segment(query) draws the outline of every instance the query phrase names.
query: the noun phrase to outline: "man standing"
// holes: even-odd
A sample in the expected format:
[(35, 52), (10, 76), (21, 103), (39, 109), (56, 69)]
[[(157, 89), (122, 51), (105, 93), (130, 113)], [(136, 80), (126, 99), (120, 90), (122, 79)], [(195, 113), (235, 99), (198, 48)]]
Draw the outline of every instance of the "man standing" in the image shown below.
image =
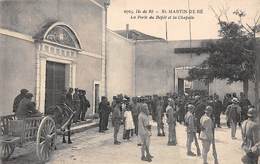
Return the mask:
[(162, 122), (163, 112), (163, 102), (164, 104), (162, 97), (158, 97), (156, 100), (156, 114), (157, 128), (158, 134), (156, 135), (161, 136), (165, 136), (164, 129), (163, 120)]
[(241, 108), (241, 121), (243, 121), (247, 119), (247, 113), (249, 108), (248, 108), (251, 104), (249, 100), (248, 100), (243, 92), (241, 92), (240, 95), (240, 102), (239, 104)]
[(20, 94), (15, 97), (13, 105), (13, 112), (16, 113), (18, 108), (18, 106), (21, 100), (25, 97), (26, 93), (28, 93), (28, 90), (26, 89), (21, 89), (20, 92)]
[(141, 111), (138, 117), (138, 128), (139, 126), (138, 133), (142, 146), (141, 149), (141, 160), (151, 162), (153, 157), (150, 153), (149, 149), (150, 143), (151, 129), (151, 125), (149, 125), (149, 120), (148, 116), (149, 114), (148, 105), (146, 104), (142, 104)]
[(239, 106), (239, 102), (237, 98), (234, 97), (232, 100), (232, 104), (227, 107), (226, 113), (227, 119), (230, 123), (231, 127), (231, 135), (232, 139), (236, 139), (236, 132), (237, 124), (240, 120), (241, 112), (241, 107)]
[(79, 92), (78, 88), (75, 88), (75, 93), (73, 95), (73, 103), (74, 109), (76, 113), (74, 118), (74, 122), (73, 120), (74, 124), (75, 122), (79, 122), (80, 120), (80, 103)]
[(134, 97), (133, 96), (131, 106), (133, 118), (135, 128), (134, 131), (135, 134), (138, 135), (138, 116), (140, 112), (139, 111), (137, 104), (137, 99), (138, 98)]
[(36, 116), (40, 116), (41, 114), (41, 113), (37, 111), (35, 107), (35, 103), (33, 102), (32, 101), (33, 94), (29, 93), (26, 93), (25, 96), (20, 102), (17, 109), (16, 114), (17, 118), (19, 119), (23, 119), (29, 117)]
[(245, 152), (245, 154), (242, 158), (242, 162), (245, 164), (257, 164), (258, 162), (259, 153), (260, 149), (259, 150), (260, 145), (259, 130), (258, 124), (256, 122), (257, 112), (255, 108), (250, 108), (248, 111), (247, 116), (248, 114), (248, 119), (246, 120), (242, 123), (242, 140), (243, 140), (242, 144), (242, 148)]
[(120, 101), (121, 100), (117, 99), (115, 101), (116, 104), (113, 105), (115, 105), (113, 109), (112, 118), (112, 124), (114, 128), (114, 143), (115, 145), (119, 145), (121, 142), (118, 141), (117, 138), (120, 127), (122, 117), (120, 109)]
[(214, 115), (216, 126), (219, 128), (221, 128), (220, 123), (220, 117), (222, 110), (223, 112), (223, 107), (222, 103), (219, 99), (219, 96), (217, 95), (215, 95), (214, 100)]
[(169, 98), (168, 101), (168, 105), (166, 109), (167, 120), (169, 133), (168, 136), (168, 143), (169, 147), (171, 145), (175, 146), (177, 144), (176, 135), (176, 128), (175, 130), (176, 122), (176, 117), (177, 113), (174, 104), (175, 106), (175, 103), (173, 99)]
[(207, 106), (205, 110), (205, 114), (202, 116), (200, 120), (201, 128), (200, 138), (202, 142), (202, 150), (203, 164), (208, 164), (207, 161), (207, 155), (210, 149), (211, 144), (213, 140), (213, 127), (214, 129), (212, 118), (211, 120), (211, 115), (213, 111), (213, 108), (211, 106)]
[(73, 109), (74, 111), (73, 106), (73, 98), (72, 94), (73, 92), (73, 88), (69, 88), (69, 89), (66, 95), (66, 105), (70, 107), (72, 111)]
[(101, 101), (99, 105), (99, 115), (100, 119), (99, 126), (99, 132), (101, 132), (101, 133), (105, 131), (106, 129), (107, 131), (107, 126), (106, 128), (107, 124), (106, 121), (109, 121), (107, 120), (106, 120), (107, 114), (110, 115), (107, 113), (110, 113), (110, 107), (106, 97), (104, 96), (102, 96)]
[(81, 104), (81, 114), (80, 115), (81, 121), (85, 121), (85, 116), (87, 111), (90, 106), (90, 104), (86, 97), (86, 91), (84, 90), (82, 90), (80, 96), (80, 98), (81, 102), (80, 100)]
[(195, 139), (195, 143), (198, 151), (197, 152), (198, 154), (197, 155), (200, 156), (200, 152), (198, 143), (197, 143), (195, 122), (195, 118), (193, 112), (194, 114), (194, 107), (195, 109), (194, 105), (189, 104), (187, 108), (188, 108), (188, 112), (186, 113), (184, 121), (185, 123), (187, 134), (187, 140), (186, 144), (187, 148), (187, 155), (190, 156), (196, 156), (191, 150), (191, 146), (194, 139)]

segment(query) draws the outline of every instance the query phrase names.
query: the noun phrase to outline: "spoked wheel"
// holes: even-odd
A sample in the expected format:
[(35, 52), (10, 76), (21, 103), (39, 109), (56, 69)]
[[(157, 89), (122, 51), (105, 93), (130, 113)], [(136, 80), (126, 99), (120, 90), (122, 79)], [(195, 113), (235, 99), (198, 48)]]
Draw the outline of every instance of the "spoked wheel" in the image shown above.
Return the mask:
[(15, 147), (15, 143), (6, 143), (2, 142), (4, 143), (0, 143), (0, 159), (5, 160), (7, 160), (11, 155), (14, 151)]
[(47, 161), (49, 160), (51, 155), (55, 148), (56, 133), (56, 129), (54, 120), (51, 117), (47, 116), (48, 117), (44, 117), (40, 124), (37, 134), (36, 145), (36, 152), (39, 159), (39, 160), (43, 161)]

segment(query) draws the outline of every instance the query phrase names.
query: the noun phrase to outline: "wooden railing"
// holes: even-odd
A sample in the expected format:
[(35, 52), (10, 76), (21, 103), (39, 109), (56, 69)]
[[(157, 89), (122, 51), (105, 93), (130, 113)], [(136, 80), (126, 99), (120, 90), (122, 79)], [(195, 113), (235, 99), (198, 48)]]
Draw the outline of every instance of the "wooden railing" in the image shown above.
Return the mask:
[(5, 116), (1, 116), (0, 119), (0, 136), (9, 135), (10, 133), (10, 121), (15, 120), (16, 120), (16, 119), (15, 115), (7, 115)]

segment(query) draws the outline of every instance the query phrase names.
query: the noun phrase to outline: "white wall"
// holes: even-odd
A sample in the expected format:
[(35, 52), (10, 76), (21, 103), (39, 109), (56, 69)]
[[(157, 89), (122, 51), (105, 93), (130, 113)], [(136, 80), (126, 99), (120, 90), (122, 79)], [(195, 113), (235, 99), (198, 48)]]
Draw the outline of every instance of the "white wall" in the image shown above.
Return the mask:
[(133, 85), (134, 71), (134, 63), (133, 63), (135, 48), (134, 43), (109, 30), (107, 32), (107, 65), (107, 82), (108, 98), (111, 100), (113, 96), (122, 93), (131, 96), (133, 95), (134, 83)]

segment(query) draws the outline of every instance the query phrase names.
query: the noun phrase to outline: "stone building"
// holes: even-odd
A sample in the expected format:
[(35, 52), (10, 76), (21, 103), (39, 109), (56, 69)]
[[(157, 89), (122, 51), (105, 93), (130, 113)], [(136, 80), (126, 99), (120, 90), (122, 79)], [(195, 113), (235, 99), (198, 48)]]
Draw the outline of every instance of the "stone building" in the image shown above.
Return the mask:
[(106, 8), (104, 0), (51, 0), (16, 0), (12, 1), (6, 0), (0, 1), (0, 60), (1, 96), (0, 116), (12, 113), (12, 105), (14, 97), (19, 94), (20, 89), (25, 88), (34, 94), (34, 98), (37, 107), (42, 113), (49, 106), (57, 103), (62, 90), (70, 87), (84, 89), (87, 91), (87, 96), (91, 103), (93, 109), (96, 107), (101, 95), (105, 95), (105, 44)]
[[(202, 63), (208, 56), (208, 55), (203, 49), (209, 40), (192, 40), (191, 44), (192, 46), (191, 52), (189, 49), (189, 40), (167, 41), (164, 39), (151, 36), (135, 30), (129, 30), (127, 26), (127, 30), (115, 31), (108, 30), (108, 49), (107, 53), (108, 57), (107, 65), (108, 73), (108, 83), (114, 84), (112, 88), (108, 88), (108, 90), (112, 90), (109, 95), (110, 99), (114, 95), (121, 93), (125, 93), (131, 95), (154, 95), (152, 94), (164, 95), (170, 92), (178, 92), (176, 93), (184, 92), (191, 89), (196, 90), (207, 90), (210, 94), (217, 93), (222, 99), (225, 93), (231, 93), (236, 92), (238, 95), (243, 89), (241, 83), (234, 83), (230, 85), (227, 85), (227, 81), (223, 80), (216, 80), (207, 87), (202, 81), (197, 81), (189, 82), (187, 79), (189, 69)], [(202, 50), (198, 54), (198, 49)]]

